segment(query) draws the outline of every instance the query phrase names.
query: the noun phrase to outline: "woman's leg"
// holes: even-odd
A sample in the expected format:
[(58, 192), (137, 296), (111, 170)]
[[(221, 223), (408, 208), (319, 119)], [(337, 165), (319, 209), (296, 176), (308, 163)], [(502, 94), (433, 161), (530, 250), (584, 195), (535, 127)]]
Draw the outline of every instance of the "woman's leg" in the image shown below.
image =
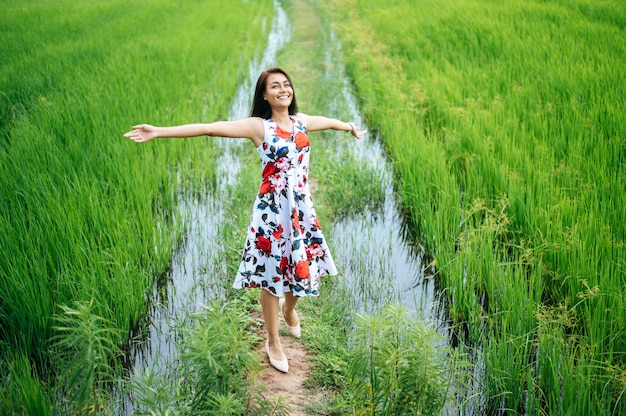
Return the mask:
[(295, 311), (295, 307), (300, 297), (293, 296), (292, 292), (286, 292), (284, 296), (285, 300), (282, 313), (285, 320), (288, 325), (293, 327), (299, 325), (299, 317)]
[(275, 296), (265, 289), (261, 289), (261, 305), (267, 333), (270, 352), (272, 357), (277, 360), (281, 360), (285, 358), (280, 341), (278, 330), (278, 306), (279, 298)]

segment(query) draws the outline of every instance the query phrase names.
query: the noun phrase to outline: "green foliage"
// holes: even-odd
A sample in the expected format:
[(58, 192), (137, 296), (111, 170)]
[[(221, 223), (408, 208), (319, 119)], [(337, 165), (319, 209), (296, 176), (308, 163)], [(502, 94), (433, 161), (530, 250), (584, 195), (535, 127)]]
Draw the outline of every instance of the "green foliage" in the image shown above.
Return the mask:
[[(381, 208), (384, 202), (385, 194), (385, 188), (380, 184), (379, 175), (372, 167), (366, 166), (364, 162), (360, 162), (353, 156), (348, 156), (339, 161), (332, 157), (329, 163), (324, 163), (318, 170), (320, 190), (319, 195), (323, 204), (333, 218), (343, 218), (356, 215), (368, 215), (365, 213)], [(330, 140), (341, 140), (336, 137)]]
[(165, 416), (183, 414), (187, 414), (189, 410), (184, 408), (182, 400), (185, 396), (185, 390), (181, 383), (167, 380), (151, 371), (141, 374), (134, 374), (128, 385), (132, 389), (133, 397), (137, 405), (134, 414), (138, 415)]
[(150, 372), (135, 376), (130, 383), (138, 406), (137, 415), (240, 415), (279, 416), (288, 414), (288, 408), (282, 399), (272, 400), (267, 398), (262, 386), (256, 380), (261, 371), (260, 358), (255, 346), (260, 341), (249, 327), (253, 324), (250, 312), (254, 302), (248, 291), (241, 296), (235, 296), (228, 302), (221, 300), (212, 302), (192, 317), (192, 327), (184, 332), (180, 348), (182, 352), (175, 362), (181, 367), (176, 371), (178, 379), (166, 379), (161, 375)]
[(55, 387), (46, 384), (64, 364), (50, 361), (47, 348), (52, 331), (52, 315), (64, 312), (60, 306), (92, 301), (92, 312), (127, 334), (148, 310), (145, 300), (156, 278), (167, 269), (179, 231), (174, 212), (181, 189), (195, 192), (201, 183), (214, 181), (212, 146), (203, 140), (158, 141), (139, 146), (121, 137), (134, 123), (147, 122), (160, 125), (207, 121), (225, 117), (239, 79), (247, 73), (247, 65), (266, 38), (264, 18), (273, 6), (270, 0), (243, 3), (226, 1), (172, 3), (164, 0), (132, 1), (41, 1), (15, 2), (2, 0), (0, 56), (4, 57), (0, 74), (0, 178), (0, 239), (3, 249), (0, 253), (0, 358), (25, 355), (35, 364), (31, 373), (41, 376), (42, 395), (51, 395)]
[(203, 311), (195, 316), (196, 324), (187, 337), (186, 348), (183, 358), (189, 366), (190, 382), (193, 387), (192, 409), (196, 410), (208, 407), (213, 408), (216, 403), (226, 406), (227, 404), (240, 413), (245, 409), (246, 403), (240, 400), (232, 403), (226, 399), (229, 395), (234, 394), (245, 398), (246, 386), (245, 380), (248, 374), (258, 372), (259, 366), (259, 357), (251, 348), (251, 333), (246, 330), (249, 319), (248, 309), (231, 307), (227, 308), (225, 304), (216, 302), (205, 307)]
[(28, 358), (24, 354), (8, 356), (4, 357), (3, 367), (0, 368), (2, 372), (2, 388), (0, 388), (0, 410), (2, 414), (21, 415), (35, 415), (48, 416), (53, 414), (51, 401), (43, 394), (41, 382)]
[(303, 333), (304, 341), (307, 349), (313, 352), (311, 359), (313, 367), (307, 384), (315, 388), (322, 388), (328, 391), (339, 392), (347, 387), (346, 380), (348, 369), (348, 348), (349, 332), (352, 325), (353, 317), (350, 309), (351, 305), (347, 300), (349, 295), (345, 286), (334, 280), (324, 279), (321, 283), (321, 292), (324, 296), (301, 302), (298, 306), (306, 316), (306, 329)]
[[(619, 375), (626, 356), (626, 314), (623, 293), (626, 264), (624, 208), (626, 204), (624, 149), (626, 119), (622, 109), (626, 102), (623, 30), (626, 19), (624, 2), (578, 0), (517, 2), (480, 0), (406, 1), (341, 0), (321, 3), (330, 8), (346, 50), (348, 70), (353, 79), (369, 124), (379, 130), (393, 160), (397, 183), (410, 226), (429, 251), (449, 299), (450, 315), (467, 342), (485, 352), (485, 413), (500, 410), (554, 414), (616, 414), (624, 412), (623, 385)], [(561, 329), (542, 336), (545, 317), (565, 317), (559, 313), (538, 313), (557, 307), (569, 311)]]
[(348, 371), (347, 405), (351, 414), (360, 415), (439, 415), (446, 404), (453, 384), (457, 387), (464, 385), (464, 377), (459, 374), (453, 374), (455, 362), (450, 357), (451, 350), (441, 344), (442, 337), (435, 331), (418, 322), (404, 311), (402, 307), (389, 305), (373, 316), (357, 315), (356, 328), (350, 340), (350, 361)]
[(75, 309), (61, 304), (62, 314), (54, 317), (55, 323), (54, 329), (56, 334), (52, 339), (54, 351), (58, 351), (60, 360), (64, 363), (60, 385), (64, 386), (63, 392), (65, 404), (72, 414), (89, 414), (106, 411), (106, 384), (112, 381), (115, 373), (112, 365), (118, 356), (120, 351), (117, 345), (120, 339), (121, 333), (104, 318), (96, 315), (93, 310), (94, 301), (87, 303), (76, 302)]

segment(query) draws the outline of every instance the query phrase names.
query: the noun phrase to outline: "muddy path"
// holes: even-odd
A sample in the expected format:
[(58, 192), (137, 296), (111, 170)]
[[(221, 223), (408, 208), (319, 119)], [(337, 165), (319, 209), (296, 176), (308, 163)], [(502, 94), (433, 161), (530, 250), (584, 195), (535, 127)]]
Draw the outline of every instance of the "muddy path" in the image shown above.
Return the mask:
[[(279, 372), (270, 366), (263, 342), (257, 345), (257, 351), (262, 360), (263, 369), (258, 380), (265, 389), (267, 398), (271, 398), (276, 402), (281, 401), (289, 407), (291, 416), (303, 416), (308, 415), (306, 407), (309, 403), (316, 402), (324, 398), (323, 392), (311, 391), (305, 384), (310, 375), (312, 364), (310, 358), (311, 352), (307, 350), (303, 341), (287, 335), (284, 329), (284, 321), (281, 316), (280, 321), (281, 330), (281, 342), (284, 351), (289, 360), (289, 373)], [(261, 320), (262, 316), (260, 312), (255, 312), (253, 318)], [(302, 316), (303, 329), (305, 329), (305, 317)], [(263, 338), (264, 334), (260, 331), (259, 336)]]

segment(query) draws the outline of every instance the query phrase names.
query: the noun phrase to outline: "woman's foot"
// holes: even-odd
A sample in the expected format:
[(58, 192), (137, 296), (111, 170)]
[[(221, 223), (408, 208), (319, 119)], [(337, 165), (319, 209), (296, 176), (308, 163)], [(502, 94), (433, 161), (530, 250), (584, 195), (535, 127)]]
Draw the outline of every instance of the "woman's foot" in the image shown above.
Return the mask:
[(268, 356), (271, 366), (280, 371), (284, 373), (288, 373), (289, 366), (288, 361), (285, 355), (281, 351), (282, 359), (277, 359), (273, 358), (273, 354), (271, 353), (269, 344), (269, 340), (266, 340), (266, 352)]
[(288, 317), (293, 319), (292, 320), (288, 320), (284, 310), (285, 299), (281, 298), (279, 301), (279, 310), (280, 310), (288, 330), (294, 337), (299, 338), (301, 335), (301, 330), (299, 318), (294, 308), (290, 316)]

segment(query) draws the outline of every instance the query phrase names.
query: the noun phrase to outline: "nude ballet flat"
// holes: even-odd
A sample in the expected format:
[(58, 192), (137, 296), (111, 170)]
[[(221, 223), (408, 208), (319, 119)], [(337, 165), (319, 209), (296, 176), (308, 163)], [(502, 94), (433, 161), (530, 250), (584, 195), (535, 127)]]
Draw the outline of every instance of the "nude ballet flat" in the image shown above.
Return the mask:
[(281, 360), (277, 360), (273, 358), (272, 357), (270, 353), (269, 344), (269, 340), (266, 340), (266, 352), (268, 356), (271, 366), (280, 371), (284, 373), (288, 373), (289, 366), (288, 361), (286, 357), (285, 358)]
[(299, 338), (300, 338), (301, 334), (301, 331), (300, 322), (298, 318), (298, 323), (294, 326), (289, 325), (284, 317), (283, 306), (285, 302), (285, 298), (280, 298), (279, 303), (279, 308), (284, 321), (286, 326), (288, 330), (294, 337)]

